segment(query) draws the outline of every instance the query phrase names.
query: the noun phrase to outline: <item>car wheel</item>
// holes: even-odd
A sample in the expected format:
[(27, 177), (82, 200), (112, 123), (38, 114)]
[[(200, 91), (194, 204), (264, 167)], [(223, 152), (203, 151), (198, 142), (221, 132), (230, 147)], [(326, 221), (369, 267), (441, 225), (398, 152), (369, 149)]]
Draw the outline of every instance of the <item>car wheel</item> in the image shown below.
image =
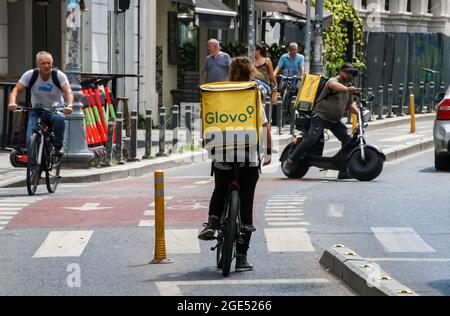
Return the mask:
[(450, 157), (446, 155), (440, 155), (435, 152), (435, 169), (439, 171), (449, 171), (450, 169)]

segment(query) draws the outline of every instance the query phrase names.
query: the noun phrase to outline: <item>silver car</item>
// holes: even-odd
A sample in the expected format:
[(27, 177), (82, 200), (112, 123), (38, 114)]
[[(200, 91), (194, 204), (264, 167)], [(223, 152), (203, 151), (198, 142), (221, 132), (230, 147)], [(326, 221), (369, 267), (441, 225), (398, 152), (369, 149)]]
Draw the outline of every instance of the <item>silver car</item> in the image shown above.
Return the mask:
[(435, 157), (435, 168), (438, 170), (450, 170), (450, 86), (448, 91), (437, 96), (436, 99), (440, 101), (439, 105), (436, 108), (437, 113), (434, 128)]

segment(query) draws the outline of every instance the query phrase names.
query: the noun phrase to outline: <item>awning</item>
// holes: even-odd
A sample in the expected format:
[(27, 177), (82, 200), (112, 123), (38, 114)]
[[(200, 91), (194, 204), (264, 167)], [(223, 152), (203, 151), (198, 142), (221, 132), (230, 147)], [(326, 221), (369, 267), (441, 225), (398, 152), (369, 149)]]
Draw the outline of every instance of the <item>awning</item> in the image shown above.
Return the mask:
[[(307, 12), (307, 4), (303, 3), (298, 0), (256, 0), (255, 5), (256, 9), (260, 11), (271, 12), (276, 12), (290, 15), (301, 18), (306, 20)], [(332, 22), (332, 15), (330, 12), (324, 11), (324, 29), (330, 27)], [(311, 8), (311, 20), (315, 22), (315, 8), (313, 5)]]
[(195, 7), (196, 1), (197, 0), (172, 0), (172, 2), (176, 2), (176, 3), (190, 6)]
[(237, 12), (221, 2), (220, 0), (195, 0), (196, 5), (194, 11), (196, 16), (195, 19), (196, 24), (200, 27), (203, 27), (211, 29), (227, 29), (234, 28), (234, 19), (237, 15)]

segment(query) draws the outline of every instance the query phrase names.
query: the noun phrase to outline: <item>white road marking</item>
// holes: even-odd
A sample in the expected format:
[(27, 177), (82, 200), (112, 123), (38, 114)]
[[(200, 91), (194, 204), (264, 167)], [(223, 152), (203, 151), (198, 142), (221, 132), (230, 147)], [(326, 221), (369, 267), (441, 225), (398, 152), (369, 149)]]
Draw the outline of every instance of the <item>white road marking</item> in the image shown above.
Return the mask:
[(328, 212), (329, 217), (336, 218), (343, 218), (344, 206), (340, 204), (331, 204), (329, 209)]
[(389, 138), (381, 140), (384, 142), (398, 142), (402, 141), (415, 139), (421, 136), (419, 133), (419, 135), (415, 134), (407, 134), (409, 135), (405, 135)]
[(198, 186), (192, 185), (187, 185), (189, 186), (184, 186), (180, 188), (183, 190), (187, 190), (196, 188)]
[(3, 216), (3, 215), (6, 216), (14, 216), (19, 214), (18, 212), (14, 212), (0, 211), (0, 215)]
[(223, 286), (242, 285), (240, 286), (249, 285), (278, 285), (282, 284), (286, 285), (291, 284), (327, 284), (331, 282), (326, 279), (316, 278), (318, 279), (290, 279), (258, 280), (216, 280), (194, 281), (172, 281), (155, 282), (156, 286), (160, 292), (161, 296), (182, 296), (181, 290), (178, 288), (181, 286), (192, 286), (196, 287), (201, 286), (209, 286), (213, 285), (218, 286), (225, 285)]
[(6, 202), (0, 201), (0, 207), (25, 207), (31, 204), (28, 203), (16, 203)]
[(291, 211), (295, 212), (300, 211), (298, 212), (303, 212), (303, 209), (301, 209), (297, 207), (266, 207), (265, 210), (268, 211), (284, 211), (291, 212)]
[(0, 224), (1, 225), (6, 225), (10, 222), (1, 221)]
[(155, 216), (155, 211), (153, 210), (147, 210), (146, 212), (145, 210), (144, 216)]
[(283, 222), (277, 223), (271, 222), (270, 221), (269, 226), (275, 226), (279, 227), (284, 226), (310, 226), (311, 224), (307, 222)]
[(289, 214), (298, 213), (303, 213), (303, 210), (299, 209), (298, 210), (292, 209), (266, 209), (265, 212), (268, 213), (291, 213)]
[(291, 213), (283, 213), (269, 212), (271, 213), (266, 212), (265, 215), (267, 218), (270, 217), (291, 217), (304, 216), (304, 213), (297, 213), (299, 212)]
[(139, 222), (138, 227), (154, 227), (155, 225), (155, 220), (143, 220)]
[(266, 221), (271, 222), (280, 222), (297, 221), (301, 221), (302, 219), (296, 215), (297, 216), (291, 217), (292, 216), (280, 217), (270, 217), (266, 216)]
[(6, 208), (0, 207), (0, 212), (3, 211), (20, 211), (23, 209), (21, 208), (8, 207)]
[(0, 231), (1, 231), (5, 228), (3, 226), (0, 226)]
[(430, 246), (417, 234), (413, 228), (398, 228), (382, 227), (380, 228), (370, 228), (374, 233), (376, 237), (388, 252), (392, 252), (415, 253), (413, 252), (422, 253), (432, 253), (436, 251)]
[(200, 254), (200, 245), (198, 237), (199, 230), (181, 229), (175, 229), (173, 230), (166, 230), (165, 233), (167, 249), (167, 254)]
[(34, 258), (47, 258), (70, 257), (80, 257), (84, 251), (88, 243), (94, 232), (92, 231), (58, 231), (56, 232), (51, 232), (33, 257)]
[(1, 216), (3, 214), (0, 214), (0, 219), (0, 220), (4, 221), (5, 220), (10, 220), (14, 217), (10, 216)]
[(210, 180), (208, 181), (200, 181), (193, 183), (196, 185), (204, 185), (212, 183), (212, 181)]
[(66, 207), (63, 209), (79, 211), (84, 212), (96, 211), (101, 210), (107, 210), (115, 208), (113, 207), (100, 207), (101, 203), (85, 203), (83, 206), (79, 207)]
[(302, 228), (283, 228), (281, 229), (271, 228), (269, 229), (265, 229), (265, 234), (267, 242), (267, 245), (269, 252), (316, 252), (311, 242), (311, 240), (306, 229)]
[(339, 171), (333, 170), (328, 170), (326, 174), (326, 178), (330, 178), (335, 179), (338, 177)]

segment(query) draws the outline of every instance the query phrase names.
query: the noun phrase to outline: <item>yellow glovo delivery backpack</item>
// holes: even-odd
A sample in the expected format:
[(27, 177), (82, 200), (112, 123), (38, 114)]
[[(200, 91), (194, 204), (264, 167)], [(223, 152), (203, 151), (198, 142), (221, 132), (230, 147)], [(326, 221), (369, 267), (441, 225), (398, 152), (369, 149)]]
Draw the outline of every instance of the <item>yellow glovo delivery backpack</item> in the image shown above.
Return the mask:
[(212, 158), (217, 162), (236, 162), (243, 163), (254, 162), (256, 156), (259, 162), (260, 133), (262, 130), (262, 105), (260, 93), (256, 82), (223, 82), (207, 84), (201, 86), (201, 102), (203, 145), (208, 151), (211, 159)]
[(318, 102), (318, 98), (321, 92), (325, 86), (329, 79), (319, 75), (308, 74), (304, 73), (302, 80), (302, 84), (299, 90), (298, 95), (294, 104), (294, 108), (300, 111), (306, 112), (310, 112)]

